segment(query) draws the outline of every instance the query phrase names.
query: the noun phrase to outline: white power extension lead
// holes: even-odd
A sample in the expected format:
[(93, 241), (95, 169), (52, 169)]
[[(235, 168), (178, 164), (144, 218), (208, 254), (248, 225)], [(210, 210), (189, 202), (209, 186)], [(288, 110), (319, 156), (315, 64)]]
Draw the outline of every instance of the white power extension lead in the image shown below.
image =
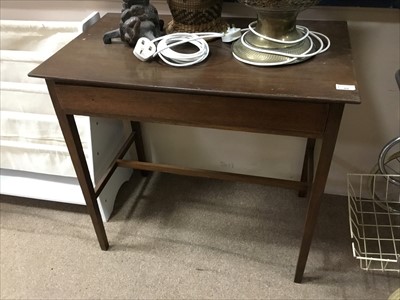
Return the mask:
[[(322, 53), (328, 50), (330, 46), (330, 39), (322, 33), (311, 31), (306, 27), (298, 25), (296, 27), (303, 35), (299, 39), (291, 41), (278, 40), (259, 33), (255, 29), (257, 21), (249, 23), (247, 31), (241, 36), (241, 42), (243, 46), (255, 52), (275, 55), (287, 57), (287, 60), (278, 62), (256, 62), (241, 58), (232, 52), (233, 56), (238, 60), (244, 63), (257, 66), (277, 66), (290, 64), (299, 59), (303, 59), (312, 57)], [(248, 32), (251, 32), (262, 39), (265, 39), (277, 43), (285, 45), (293, 45), (301, 42), (308, 39), (310, 46), (303, 53), (295, 54), (283, 51), (266, 49), (250, 45), (246, 42), (245, 37)], [(316, 40), (316, 43), (313, 41)]]
[[(159, 38), (159, 41), (157, 45), (157, 50), (156, 54), (166, 63), (172, 66), (179, 67), (184, 67), (193, 65), (201, 62), (208, 56), (209, 52), (209, 47), (206, 38), (220, 37), (221, 35), (217, 33), (174, 33)], [(190, 53), (186, 53), (178, 52), (172, 49), (174, 47), (185, 43), (189, 43), (198, 49), (196, 52)]]
[[(183, 67), (193, 65), (201, 62), (209, 55), (209, 47), (206, 39), (221, 38), (223, 42), (228, 43), (238, 39), (241, 37), (241, 29), (233, 26), (228, 28), (225, 32), (220, 33), (214, 32), (186, 33), (176, 33), (170, 34), (151, 40), (145, 37), (141, 37), (137, 42), (133, 51), (133, 53), (140, 61), (147, 61), (157, 56), (157, 55), (166, 63), (172, 66), (179, 67)], [(183, 53), (170, 49), (172, 48), (185, 43), (189, 43), (196, 47), (198, 51), (191, 53)]]
[[(175, 33), (156, 38), (152, 40), (144, 37), (139, 39), (133, 51), (134, 55), (142, 61), (148, 61), (158, 55), (166, 64), (177, 67), (184, 67), (193, 65), (201, 62), (206, 59), (209, 53), (209, 47), (206, 39), (221, 38), (223, 42), (228, 43), (232, 42), (240, 38), (243, 45), (255, 52), (284, 56), (288, 58), (286, 61), (273, 63), (254, 62), (239, 57), (233, 52), (233, 56), (238, 60), (244, 63), (259, 66), (275, 66), (293, 63), (298, 59), (308, 58), (324, 52), (330, 47), (330, 42), (329, 38), (321, 33), (310, 31), (305, 27), (297, 25), (297, 29), (303, 33), (302, 37), (294, 41), (285, 41), (277, 40), (261, 34), (254, 30), (256, 21), (249, 24), (248, 28), (243, 35), (241, 29), (234, 26), (230, 27), (224, 32), (220, 33), (214, 32), (188, 33)], [(244, 38), (249, 31), (260, 37), (277, 43), (288, 44), (295, 44), (308, 39), (311, 47), (300, 54), (291, 54), (286, 52), (255, 47), (247, 43)], [(171, 48), (188, 42), (198, 49), (196, 52), (188, 53), (177, 52)], [(314, 43), (313, 39), (316, 40), (319, 47)], [(313, 50), (315, 45), (317, 49)]]
[(240, 38), (242, 33), (240, 28), (236, 28), (233, 24), (233, 26), (228, 28), (224, 33), (224, 34), (221, 38), (223, 42), (227, 43), (232, 42)]
[(145, 37), (142, 37), (138, 39), (138, 40), (133, 51), (133, 53), (138, 59), (142, 61), (146, 61), (153, 57), (156, 52), (157, 47), (156, 46), (151, 40)]

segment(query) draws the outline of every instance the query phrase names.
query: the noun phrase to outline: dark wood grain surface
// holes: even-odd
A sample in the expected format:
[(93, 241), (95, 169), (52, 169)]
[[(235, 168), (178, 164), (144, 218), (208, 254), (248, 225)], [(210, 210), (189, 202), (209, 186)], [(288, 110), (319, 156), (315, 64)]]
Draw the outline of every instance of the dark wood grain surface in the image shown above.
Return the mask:
[[(67, 45), (57, 53), (30, 73), (29, 76), (52, 79), (56, 82), (71, 82), (81, 85), (101, 86), (142, 90), (163, 91), (210, 95), (275, 99), (352, 103), (360, 103), (358, 91), (342, 91), (336, 90), (336, 84), (357, 85), (354, 72), (346, 22), (337, 22), (301, 21), (301, 24), (308, 26), (311, 30), (319, 31), (329, 36), (332, 42), (331, 49), (320, 55), (300, 64), (278, 67), (266, 68), (247, 65), (236, 60), (231, 53), (231, 45), (222, 43), (219, 39), (210, 42), (210, 55), (206, 61), (198, 65), (186, 68), (176, 68), (167, 66), (158, 59), (150, 62), (141, 62), (132, 54), (132, 49), (121, 43), (103, 44), (102, 37), (104, 33), (117, 27), (119, 20), (119, 14), (106, 14), (99, 22)], [(250, 20), (246, 19), (228, 20), (238, 26), (246, 26)]]

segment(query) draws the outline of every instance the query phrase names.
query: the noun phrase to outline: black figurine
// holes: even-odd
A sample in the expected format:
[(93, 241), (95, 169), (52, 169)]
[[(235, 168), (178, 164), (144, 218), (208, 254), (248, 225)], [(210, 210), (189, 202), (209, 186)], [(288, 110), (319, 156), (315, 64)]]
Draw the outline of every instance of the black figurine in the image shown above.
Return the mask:
[(106, 44), (111, 44), (113, 38), (119, 38), (131, 47), (135, 47), (137, 40), (141, 37), (146, 37), (151, 40), (162, 35), (163, 31), (164, 21), (159, 19), (157, 9), (152, 5), (151, 5), (149, 0), (123, 0), (123, 6), (119, 28), (105, 33), (103, 37), (103, 42)]

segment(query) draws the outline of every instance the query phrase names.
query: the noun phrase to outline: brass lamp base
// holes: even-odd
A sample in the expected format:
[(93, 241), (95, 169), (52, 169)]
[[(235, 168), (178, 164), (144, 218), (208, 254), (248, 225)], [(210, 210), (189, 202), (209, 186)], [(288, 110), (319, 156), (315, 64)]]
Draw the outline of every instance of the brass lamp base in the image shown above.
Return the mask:
[[(280, 55), (265, 53), (258, 51), (250, 49), (244, 45), (242, 41), (238, 39), (232, 46), (232, 50), (235, 55), (240, 59), (251, 62), (255, 63), (286, 64), (292, 64), (301, 62), (310, 58), (297, 58), (294, 60), (284, 55)], [(267, 48), (268, 50), (277, 51), (282, 52), (280, 53), (294, 54), (298, 55), (303, 53), (311, 47), (311, 51), (315, 51), (315, 46), (311, 45), (310, 41), (307, 39), (293, 46), (282, 48)], [(245, 40), (247, 43), (246, 38), (245, 36)]]
[[(233, 55), (240, 60), (250, 63), (259, 64), (269, 64), (274, 65), (299, 63), (309, 58), (307, 57), (294, 58), (286, 56), (285, 54), (296, 55), (301, 55), (305, 53), (314, 51), (315, 48), (309, 38), (302, 39), (306, 33), (296, 27), (296, 20), (299, 12), (304, 9), (318, 2), (318, 0), (283, 0), (279, 1), (273, 0), (240, 0), (246, 5), (255, 9), (257, 13), (257, 21), (254, 30), (256, 32), (248, 31), (242, 39), (237, 41), (233, 44), (232, 49)], [(263, 50), (276, 53), (264, 53)]]

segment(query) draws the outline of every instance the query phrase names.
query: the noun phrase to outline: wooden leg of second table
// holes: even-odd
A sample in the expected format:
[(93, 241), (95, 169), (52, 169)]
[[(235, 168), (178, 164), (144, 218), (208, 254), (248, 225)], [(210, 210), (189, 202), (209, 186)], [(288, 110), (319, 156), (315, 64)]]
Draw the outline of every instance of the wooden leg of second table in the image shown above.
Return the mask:
[[(135, 146), (137, 154), (138, 160), (138, 161), (145, 162), (147, 162), (144, 148), (143, 137), (140, 122), (134, 121), (132, 121), (131, 124), (132, 131), (136, 132), (135, 133)], [(141, 173), (144, 177), (148, 176), (150, 172), (142, 170)]]
[(299, 283), (302, 281), (305, 268), (317, 219), (321, 202), (321, 199), (324, 191), (335, 146), (340, 124), (344, 106), (344, 104), (331, 104), (330, 108), (325, 132), (323, 137), (321, 150), (315, 177), (309, 197), (309, 202), (301, 246), (298, 259), (294, 282)]
[(304, 197), (308, 195), (309, 193), (310, 188), (313, 181), (314, 165), (314, 152), (315, 144), (316, 140), (313, 138), (308, 138), (307, 141), (306, 148), (303, 165), (301, 177), (301, 182), (306, 182), (308, 186), (307, 185), (307, 189), (299, 191), (299, 197)]
[(135, 145), (138, 158), (139, 161), (141, 161), (145, 162), (146, 160), (145, 152), (144, 150), (143, 139), (142, 135), (141, 126), (139, 122), (133, 121), (131, 123), (132, 130), (135, 132)]

